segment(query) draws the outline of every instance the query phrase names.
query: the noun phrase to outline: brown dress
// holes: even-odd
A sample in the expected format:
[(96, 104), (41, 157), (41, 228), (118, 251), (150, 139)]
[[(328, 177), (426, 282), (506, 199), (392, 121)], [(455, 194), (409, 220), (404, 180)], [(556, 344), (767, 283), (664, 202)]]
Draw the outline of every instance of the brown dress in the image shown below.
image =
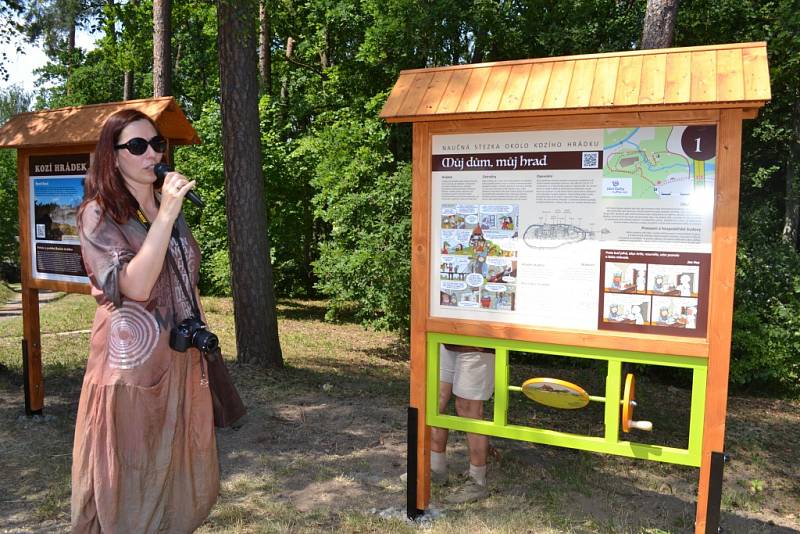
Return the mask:
[[(174, 323), (192, 315), (192, 308), (166, 260), (149, 300), (138, 302), (121, 295), (118, 284), (120, 268), (135, 256), (146, 236), (145, 227), (134, 218), (121, 226), (102, 214), (95, 203), (87, 204), (80, 225), (82, 254), (98, 306), (91, 334), (90, 350), (79, 403), (74, 440), (72, 475), (72, 532), (89, 533), (112, 533), (191, 532), (203, 522), (216, 500), (219, 488), (219, 470), (210, 393), (204, 378), (205, 367), (196, 348), (180, 354), (169, 349), (169, 333)], [(199, 269), (199, 249), (182, 217), (176, 222), (190, 271), (186, 273), (176, 241), (172, 238), (169, 249), (189, 291), (195, 291)]]

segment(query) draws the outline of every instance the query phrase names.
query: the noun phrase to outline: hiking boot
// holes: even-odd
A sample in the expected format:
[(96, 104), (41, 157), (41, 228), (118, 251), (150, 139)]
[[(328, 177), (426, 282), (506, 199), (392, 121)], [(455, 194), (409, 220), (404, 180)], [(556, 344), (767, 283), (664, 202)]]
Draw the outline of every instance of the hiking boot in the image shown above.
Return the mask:
[[(437, 485), (446, 485), (449, 479), (449, 475), (447, 471), (443, 472), (438, 472), (431, 469), (431, 483)], [(406, 484), (408, 477), (407, 473), (403, 473), (400, 477), (400, 480)]]
[(486, 486), (480, 485), (471, 478), (468, 478), (467, 481), (456, 490), (445, 498), (445, 502), (454, 505), (462, 504), (479, 501), (488, 497), (489, 496), (489, 492)]

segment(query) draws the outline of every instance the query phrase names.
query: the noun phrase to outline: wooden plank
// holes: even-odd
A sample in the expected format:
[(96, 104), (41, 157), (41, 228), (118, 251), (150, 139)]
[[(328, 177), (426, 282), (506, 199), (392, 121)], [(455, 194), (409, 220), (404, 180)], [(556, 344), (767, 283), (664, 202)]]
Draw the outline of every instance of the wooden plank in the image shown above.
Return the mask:
[(496, 111), (499, 107), (511, 70), (511, 66), (505, 65), (491, 68), (489, 77), (478, 105), (476, 111)]
[(416, 75), (407, 92), (404, 100), (396, 114), (400, 116), (410, 116), (414, 114), (418, 106), (420, 100), (425, 93), (433, 77), (434, 73), (421, 73)]
[(455, 65), (439, 67), (429, 67), (414, 69), (406, 69), (401, 71), (401, 75), (410, 73), (427, 72), (433, 72), (439, 70), (467, 70), (475, 68), (483, 68), (501, 65), (509, 65), (532, 64), (563, 61), (576, 61), (588, 59), (619, 58), (629, 56), (645, 56), (655, 54), (663, 54), (690, 53), (696, 51), (713, 51), (735, 49), (745, 50), (752, 48), (766, 48), (766, 41), (754, 42), (707, 45), (688, 47), (680, 47), (644, 50), (636, 50), (621, 52), (615, 52), (539, 58), (497, 62), (490, 62), (475, 64)]
[(401, 74), (394, 86), (380, 114), (380, 117), (385, 118), (396, 116), (400, 108), (406, 97), (416, 75), (412, 73), (408, 73), (406, 74)]
[(562, 115), (522, 116), (518, 113), (505, 117), (496, 117), (484, 119), (471, 119), (432, 121), (429, 126), (433, 135), (440, 134), (492, 132), (530, 130), (554, 130), (554, 119), (558, 119), (558, 129), (566, 129), (624, 127), (634, 124), (644, 126), (670, 124), (680, 125), (701, 124), (714, 124), (718, 121), (719, 111), (715, 109), (701, 110), (686, 110), (682, 108), (677, 110), (641, 112), (593, 113), (575, 114), (573, 110), (561, 111)]
[(148, 115), (154, 120), (162, 134), (169, 138), (173, 144), (196, 144), (200, 141), (195, 131), (172, 96), (70, 107), (17, 114), (0, 127), (0, 147), (28, 148), (90, 144), (96, 144), (102, 126), (109, 117), (118, 111), (131, 108), (139, 110)]
[(438, 107), (435, 113), (442, 114), (455, 113), (459, 102), (466, 87), (471, 74), (471, 70), (456, 70), (452, 75)]
[[(760, 105), (771, 97), (765, 43), (742, 44), (679, 48), (511, 61), (403, 71), (381, 115), (388, 120), (399, 122), (404, 118), (420, 116), (427, 117), (434, 108), (437, 115), (561, 109), (567, 107), (578, 109), (593, 107), (678, 105), (692, 103), (698, 104), (748, 102)], [(446, 72), (451, 73), (451, 80), (458, 82), (449, 84), (438, 107), (431, 105), (429, 94), (425, 103), (410, 103), (409, 99), (422, 99), (424, 93), (412, 95), (413, 85), (420, 82), (419, 76), (439, 76)], [(736, 89), (735, 80), (739, 75), (735, 59), (741, 53), (745, 91), (743, 95)], [(419, 113), (406, 112), (415, 105), (419, 106)], [(527, 83), (521, 81), (529, 71)], [(590, 72), (590, 64), (595, 64), (594, 72)], [(717, 66), (717, 57), (724, 65)]]
[(623, 334), (614, 332), (600, 331), (596, 332), (572, 330), (561, 330), (537, 328), (520, 325), (431, 317), (427, 320), (427, 330), (441, 333), (535, 342), (559, 345), (566, 345), (617, 350), (639, 351), (680, 356), (691, 356), (704, 358), (708, 356), (708, 344), (705, 339), (683, 338), (668, 336)]
[(592, 106), (609, 106), (613, 105), (619, 66), (619, 57), (600, 58), (596, 65), (596, 69), (589, 105)]
[(528, 63), (529, 64), (513, 65), (506, 87), (501, 99), (498, 109), (503, 110), (516, 110), (520, 108), (530, 75), (532, 65)]
[(413, 127), (412, 180), (412, 251), (411, 278), (411, 321), (410, 406), (418, 409), (417, 476), (417, 509), (427, 509), (430, 499), (430, 428), (426, 423), (425, 411), (426, 405), (426, 375), (427, 345), (425, 325), (429, 310), (430, 279), (429, 281), (431, 208), (431, 157), (432, 151), (431, 136), (426, 123), (415, 123)]
[(716, 53), (713, 51), (702, 51), (691, 53), (691, 93), (690, 100), (693, 102), (711, 102), (716, 100)]
[(749, 100), (771, 100), (771, 95), (766, 46), (757, 48), (747, 48), (742, 50), (742, 55), (744, 75), (744, 88), (745, 98)]
[(479, 103), (490, 74), (490, 68), (477, 68), (471, 71), (471, 75), (457, 108), (457, 113), (468, 113), (476, 110)]
[(638, 100), (643, 60), (641, 56), (627, 56), (620, 58), (619, 71), (617, 78), (617, 82), (614, 99), (614, 105), (619, 106), (630, 106), (638, 104)]
[(29, 287), (41, 290), (48, 290), (65, 292), (69, 293), (86, 294), (90, 294), (91, 288), (89, 284), (84, 284), (76, 282), (72, 282), (56, 280), (32, 279)]
[(447, 87), (449, 81), (452, 75), (451, 71), (439, 71), (434, 73), (425, 93), (419, 103), (419, 105), (415, 112), (416, 115), (427, 115), (435, 113), (439, 105), (441, 99)]
[(688, 53), (668, 54), (666, 64), (666, 76), (664, 102), (666, 104), (681, 104), (690, 102), (691, 92), (691, 55)]
[[(441, 114), (423, 117), (426, 122), (450, 122), (464, 119), (468, 117), (471, 120), (486, 120), (537, 117), (548, 117), (560, 120), (565, 117), (605, 114), (611, 117), (616, 116), (620, 118), (635, 113), (645, 113), (681, 110), (691, 113), (707, 111), (712, 112), (722, 109), (742, 109), (742, 103), (719, 103), (715, 102), (680, 105), (644, 105), (597, 108), (586, 107), (582, 108), (543, 109), (532, 110), (522, 109), (515, 111), (501, 111), (466, 114), (462, 113)], [(398, 117), (384, 119), (388, 122), (398, 123), (405, 122), (420, 122), (423, 118)], [(759, 102), (754, 105), (762, 106), (764, 102)], [(752, 102), (747, 109), (752, 109)]]
[(663, 103), (664, 99), (666, 76), (666, 68), (667, 54), (646, 55), (643, 60), (639, 97), (639, 104), (659, 104)]
[(741, 50), (723, 50), (717, 52), (717, 57), (716, 61), (717, 67), (717, 88), (716, 95), (718, 100), (729, 101), (736, 101), (744, 99), (744, 83)]
[(713, 230), (712, 239), (711, 278), (712, 282), (709, 295), (709, 359), (701, 467), (699, 481), (696, 523), (695, 532), (699, 534), (705, 532), (709, 484), (711, 451), (723, 452), (727, 404), (729, 367), (731, 340), (738, 218), (742, 126), (740, 110), (726, 110), (721, 113), (718, 131), (717, 169)]
[(30, 150), (18, 150), (17, 164), (18, 180), (18, 208), (20, 240), (23, 323), (24, 365), (27, 372), (25, 388), (25, 409), (27, 414), (39, 413), (43, 410), (44, 402), (44, 390), (42, 366), (39, 309), (38, 290), (31, 287), (33, 269), (31, 256), (32, 238), (28, 222), (30, 215), (30, 195), (29, 164)]
[(40, 323), (38, 290), (32, 288), (23, 282), (22, 292), (23, 324), (23, 342), (25, 346), (25, 351), (23, 355), (25, 359), (24, 366), (26, 370), (25, 397), (25, 410), (28, 415), (41, 413), (44, 407), (44, 394), (43, 371), (41, 349)]
[(566, 107), (570, 108), (585, 107), (589, 105), (593, 85), (593, 81), (597, 63), (596, 59), (588, 59), (575, 62), (572, 78), (569, 87), (566, 102)]
[(547, 63), (537, 63), (532, 66), (531, 72), (521, 104), (520, 109), (537, 110), (541, 108), (549, 82), (551, 76), (553, 65), (552, 61)]
[(566, 103), (569, 87), (574, 69), (575, 61), (567, 61), (565, 62), (559, 62), (554, 64), (550, 79), (542, 106), (549, 109), (556, 108), (564, 108)]

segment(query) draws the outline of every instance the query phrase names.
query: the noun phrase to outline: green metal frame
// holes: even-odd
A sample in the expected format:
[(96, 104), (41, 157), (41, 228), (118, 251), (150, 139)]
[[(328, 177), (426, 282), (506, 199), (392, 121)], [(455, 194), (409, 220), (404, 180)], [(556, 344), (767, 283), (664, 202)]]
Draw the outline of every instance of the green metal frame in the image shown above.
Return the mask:
[[(435, 333), (429, 332), (427, 338), (426, 425), (519, 440), (643, 459), (699, 467), (701, 459), (708, 361), (703, 358), (570, 346)], [(605, 393), (605, 397), (591, 397), (595, 401), (604, 402), (604, 437), (597, 437), (509, 424), (507, 418), (510, 391), (517, 391), (521, 388), (509, 384), (508, 351), (517, 351), (606, 361), (608, 365)], [(622, 363), (645, 364), (692, 369), (692, 389), (688, 447), (684, 449), (620, 440), (622, 381)], [(495, 350), (495, 380), (494, 411), (492, 420), (476, 420), (438, 413), (439, 355), (438, 346), (443, 343), (491, 348)]]

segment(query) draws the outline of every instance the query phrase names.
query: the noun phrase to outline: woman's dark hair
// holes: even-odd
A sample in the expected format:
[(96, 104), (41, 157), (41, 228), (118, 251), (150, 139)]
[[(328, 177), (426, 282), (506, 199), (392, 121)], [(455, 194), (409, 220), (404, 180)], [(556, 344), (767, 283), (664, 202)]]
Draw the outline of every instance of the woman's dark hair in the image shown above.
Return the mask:
[(138, 203), (125, 185), (124, 180), (116, 165), (115, 150), (114, 146), (118, 143), (120, 134), (125, 127), (134, 122), (144, 120), (150, 123), (158, 133), (158, 128), (152, 119), (147, 115), (137, 110), (127, 109), (118, 112), (109, 117), (104, 124), (94, 153), (94, 157), (86, 176), (84, 187), (84, 198), (78, 212), (79, 222), (86, 205), (92, 201), (96, 201), (103, 214), (107, 214), (119, 224), (123, 224), (136, 214)]

